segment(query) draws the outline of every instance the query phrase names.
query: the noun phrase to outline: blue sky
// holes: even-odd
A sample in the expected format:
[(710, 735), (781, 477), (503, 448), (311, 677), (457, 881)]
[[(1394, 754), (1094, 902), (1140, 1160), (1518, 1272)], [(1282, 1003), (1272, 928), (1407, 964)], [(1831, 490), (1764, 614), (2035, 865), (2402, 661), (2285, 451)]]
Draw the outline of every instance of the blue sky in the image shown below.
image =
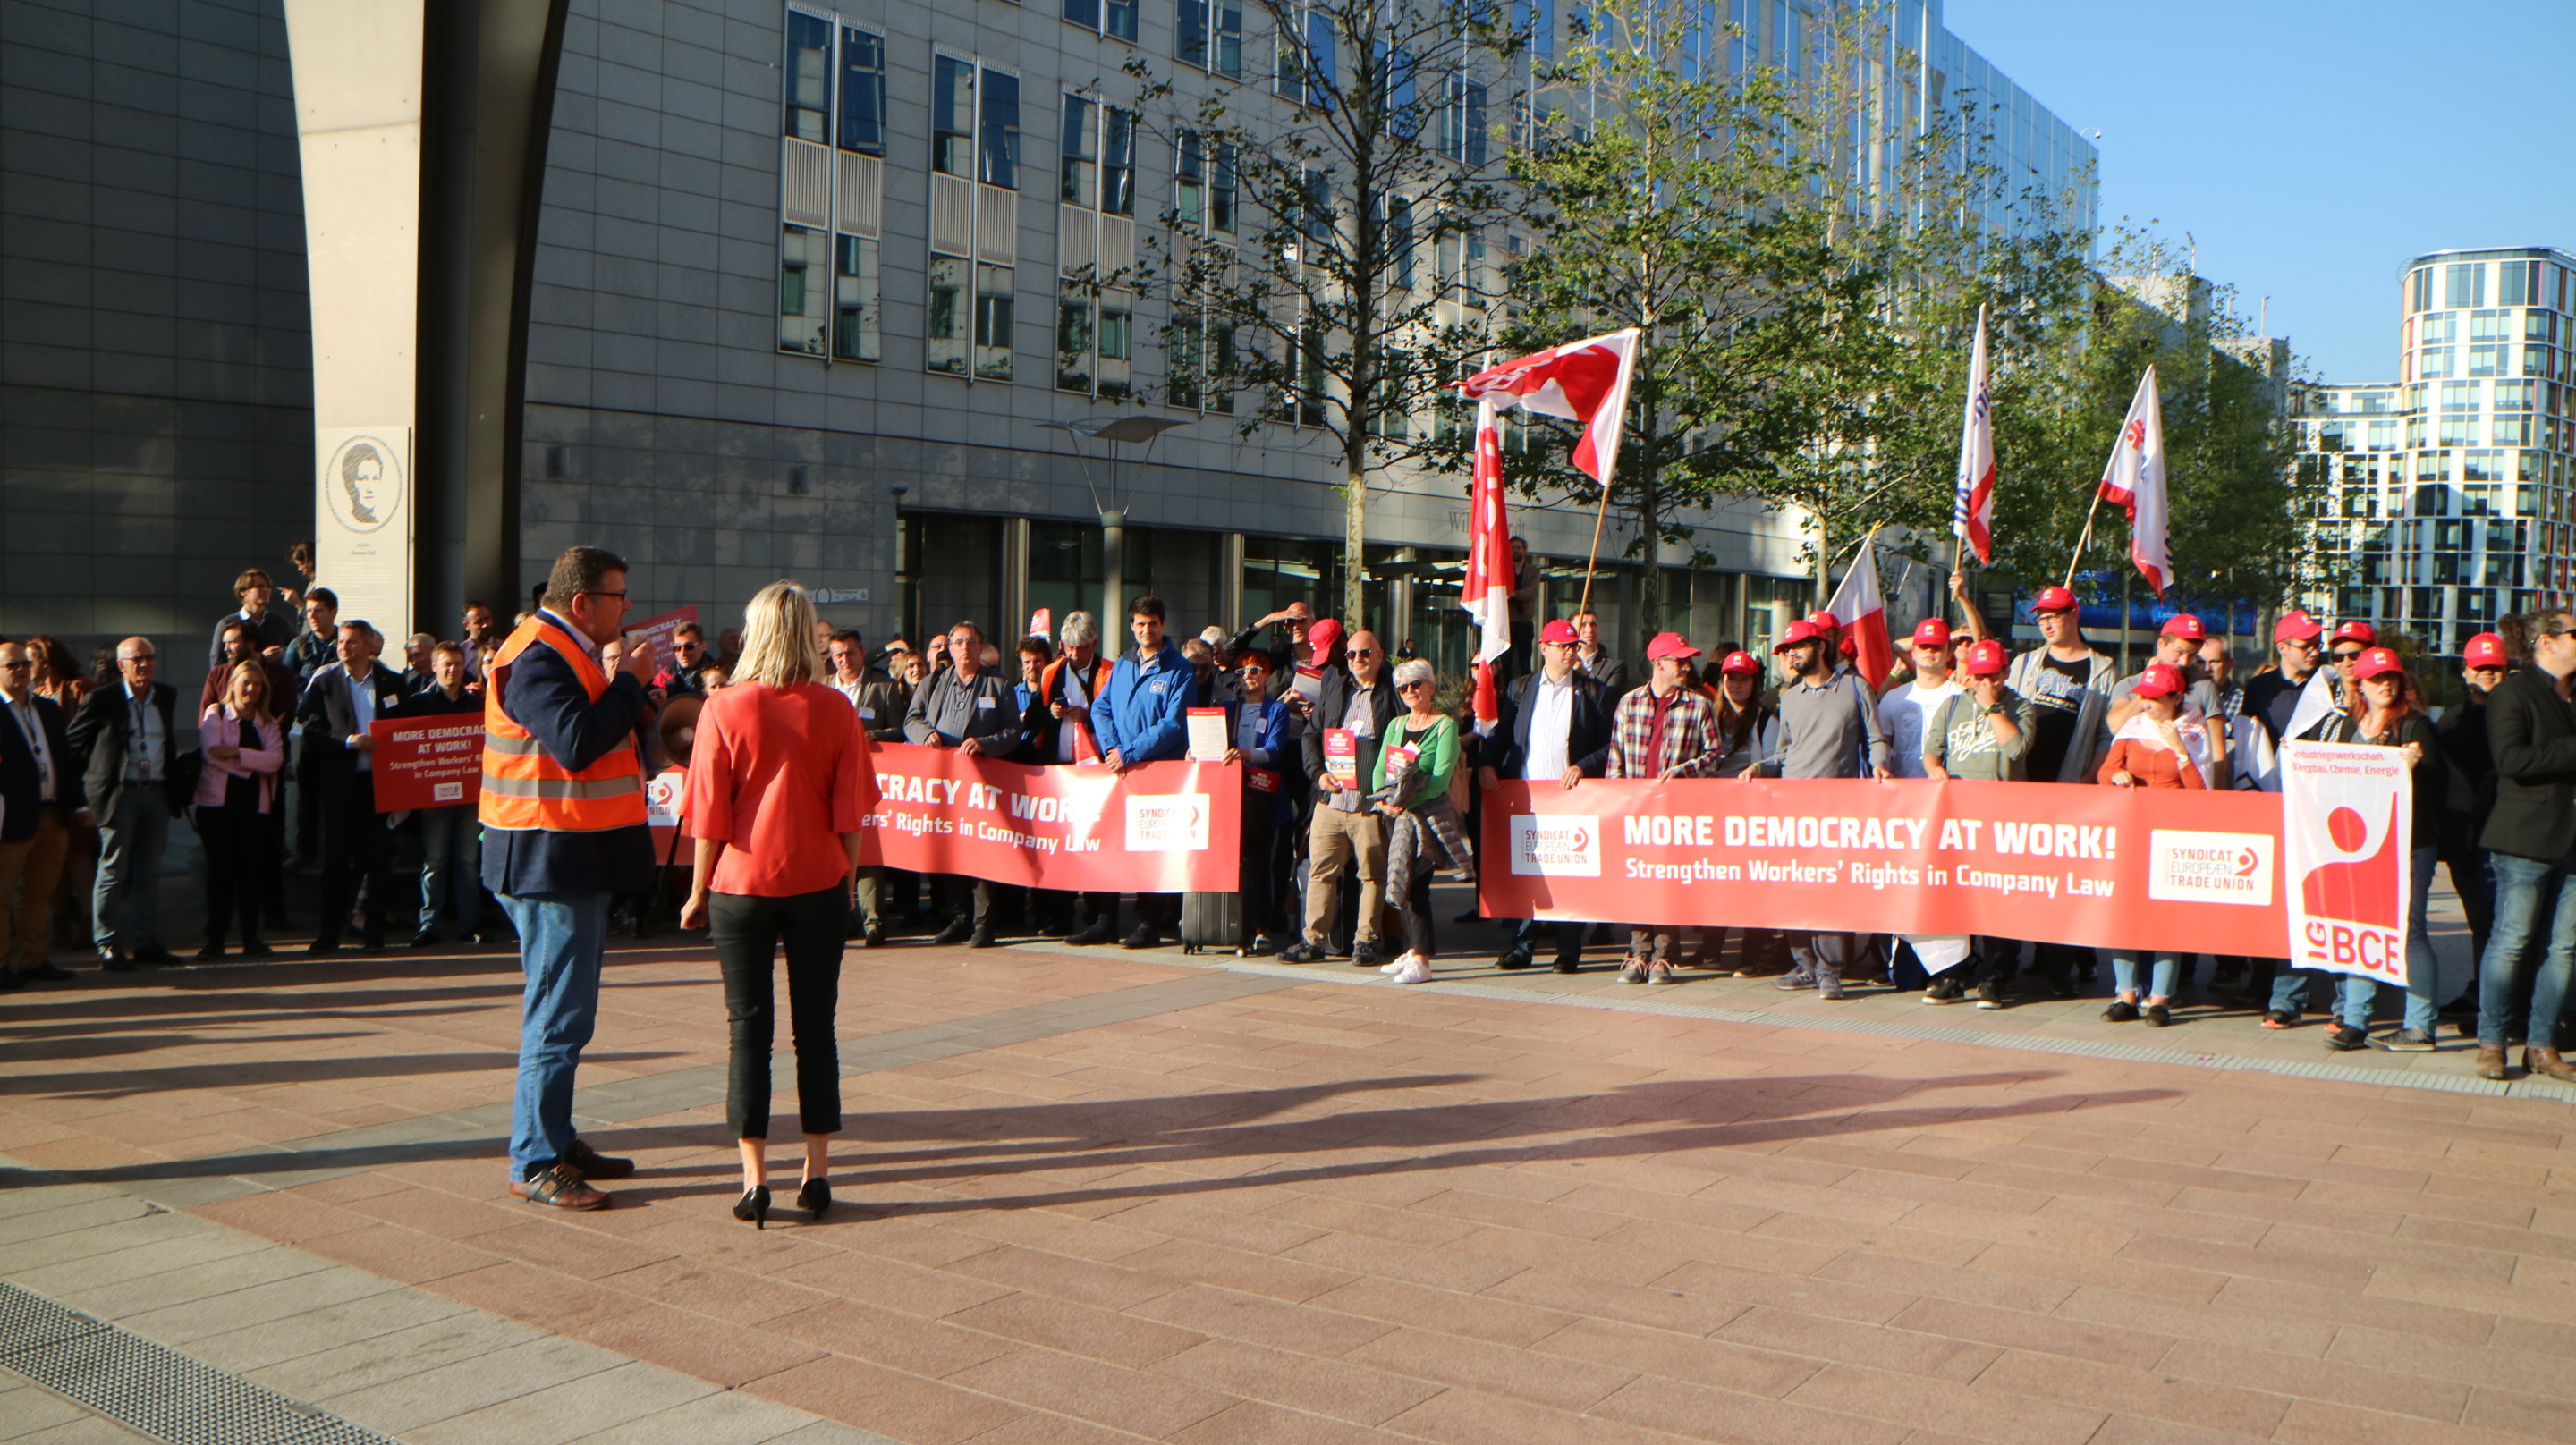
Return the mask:
[(2203, 276), (2238, 287), (2248, 316), (2268, 294), (2270, 326), (2322, 380), (2348, 382), (2394, 380), (2399, 268), (2422, 251), (2459, 247), (2553, 245), (2576, 252), (2576, 195), (2563, 156), (2576, 123), (2576, 0), (2485, 0), (2467, 5), (2353, 0), (1945, 0), (1946, 26), (2074, 127), (2100, 131), (2103, 222), (2156, 219), (2171, 236), (2193, 235)]

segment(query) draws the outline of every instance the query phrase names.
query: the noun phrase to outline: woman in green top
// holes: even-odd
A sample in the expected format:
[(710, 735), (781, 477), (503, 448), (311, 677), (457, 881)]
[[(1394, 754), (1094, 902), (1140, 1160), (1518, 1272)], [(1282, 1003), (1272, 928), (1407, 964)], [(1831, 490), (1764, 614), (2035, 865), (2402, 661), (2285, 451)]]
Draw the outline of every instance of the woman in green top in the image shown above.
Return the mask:
[(1387, 901), (1401, 916), (1407, 951), (1382, 969), (1406, 984), (1429, 981), (1434, 942), (1429, 889), (1441, 855), (1472, 878), (1472, 863), (1458, 829), (1449, 787), (1460, 756), (1456, 721), (1434, 707), (1437, 673), (1429, 662), (1413, 658), (1396, 667), (1393, 682), (1409, 713), (1382, 726), (1371, 795), (1387, 829)]

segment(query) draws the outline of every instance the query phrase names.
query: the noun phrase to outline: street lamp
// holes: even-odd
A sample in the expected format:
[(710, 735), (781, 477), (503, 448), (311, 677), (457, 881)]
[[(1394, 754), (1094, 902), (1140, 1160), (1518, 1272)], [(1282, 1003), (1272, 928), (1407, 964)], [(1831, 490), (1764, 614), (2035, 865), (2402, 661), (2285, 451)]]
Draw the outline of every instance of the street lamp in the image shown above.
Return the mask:
[[(1181, 421), (1140, 414), (1113, 417), (1098, 417), (1038, 423), (1043, 427), (1063, 431), (1075, 439), (1075, 453), (1081, 464), (1103, 528), (1104, 586), (1106, 601), (1100, 615), (1106, 627), (1116, 620), (1123, 603), (1123, 531), (1126, 518), (1125, 503), (1118, 490), (1118, 444), (1141, 445), (1149, 458), (1152, 444), (1163, 432), (1185, 424)], [(1108, 475), (1108, 493), (1105, 501), (1078, 440), (1086, 436), (1102, 442)]]

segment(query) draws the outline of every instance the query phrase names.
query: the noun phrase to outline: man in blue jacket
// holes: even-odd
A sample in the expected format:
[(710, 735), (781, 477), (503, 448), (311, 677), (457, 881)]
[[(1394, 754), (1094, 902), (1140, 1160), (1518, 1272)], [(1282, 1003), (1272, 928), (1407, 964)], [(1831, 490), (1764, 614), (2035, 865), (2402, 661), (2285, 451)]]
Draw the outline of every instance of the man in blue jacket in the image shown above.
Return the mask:
[[(1119, 773), (1146, 762), (1181, 759), (1186, 754), (1186, 716), (1196, 694), (1196, 671), (1165, 635), (1165, 605), (1151, 594), (1137, 598), (1130, 607), (1131, 631), (1138, 648), (1117, 661), (1100, 703), (1092, 709), (1091, 718), (1103, 762)], [(1164, 930), (1178, 928), (1179, 898), (1174, 894), (1138, 894), (1136, 929), (1121, 942), (1128, 948), (1156, 947)]]

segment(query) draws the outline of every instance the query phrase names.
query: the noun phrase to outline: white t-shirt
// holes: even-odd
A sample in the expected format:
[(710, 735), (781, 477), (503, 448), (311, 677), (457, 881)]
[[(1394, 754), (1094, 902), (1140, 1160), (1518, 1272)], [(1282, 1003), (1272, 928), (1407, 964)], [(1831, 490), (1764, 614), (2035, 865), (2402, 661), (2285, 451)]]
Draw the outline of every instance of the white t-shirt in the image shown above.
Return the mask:
[(1927, 688), (1914, 681), (1882, 697), (1879, 705), (1881, 726), (1889, 745), (1891, 771), (1895, 777), (1918, 779), (1926, 777), (1923, 759), (1927, 722), (1947, 699), (1961, 694), (1965, 689), (1954, 680), (1946, 678), (1939, 685)]

